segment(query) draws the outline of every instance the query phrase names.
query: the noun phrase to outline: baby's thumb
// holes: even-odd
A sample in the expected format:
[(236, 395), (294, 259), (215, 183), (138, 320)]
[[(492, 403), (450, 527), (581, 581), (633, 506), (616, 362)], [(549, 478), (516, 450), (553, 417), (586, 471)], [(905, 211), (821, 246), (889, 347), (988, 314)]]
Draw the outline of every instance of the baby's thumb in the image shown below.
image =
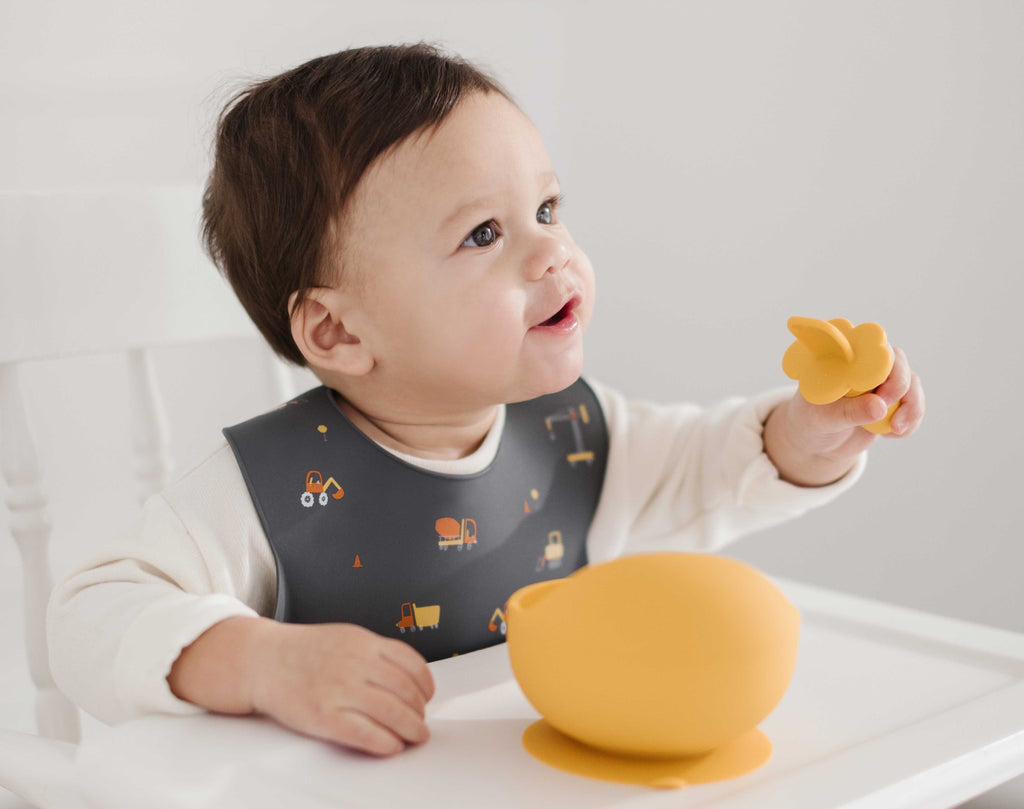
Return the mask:
[(873, 393), (865, 393), (855, 397), (842, 399), (842, 417), (844, 421), (843, 427), (861, 426), (875, 422), (885, 417), (887, 410), (886, 402), (879, 396)]

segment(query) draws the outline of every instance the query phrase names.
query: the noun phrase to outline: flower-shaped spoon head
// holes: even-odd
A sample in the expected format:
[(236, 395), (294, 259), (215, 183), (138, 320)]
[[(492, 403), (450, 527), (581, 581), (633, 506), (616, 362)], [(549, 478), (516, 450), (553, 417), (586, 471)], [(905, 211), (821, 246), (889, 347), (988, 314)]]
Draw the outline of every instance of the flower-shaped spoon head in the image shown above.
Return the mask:
[(787, 350), (783, 358), (783, 370), (790, 378), (798, 381), (801, 395), (811, 404), (828, 404), (848, 395), (855, 396), (875, 388), (887, 378), (893, 366), (893, 356), (888, 347), (885, 331), (876, 323), (864, 323), (854, 327), (848, 320), (840, 318), (827, 321), (811, 318), (791, 317), (786, 325), (797, 339)]

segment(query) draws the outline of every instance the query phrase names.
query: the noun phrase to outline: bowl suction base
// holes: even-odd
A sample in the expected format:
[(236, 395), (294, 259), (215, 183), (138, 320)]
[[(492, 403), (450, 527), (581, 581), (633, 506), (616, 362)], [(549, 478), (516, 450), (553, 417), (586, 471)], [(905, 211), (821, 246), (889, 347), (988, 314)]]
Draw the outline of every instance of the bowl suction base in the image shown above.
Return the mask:
[(660, 758), (630, 757), (606, 752), (575, 740), (557, 730), (542, 718), (528, 727), (522, 737), (523, 746), (533, 757), (550, 766), (575, 774), (597, 779), (667, 789), (679, 788), (691, 784), (706, 783), (731, 779), (755, 770), (767, 762), (771, 755), (772, 747), (767, 737), (756, 728), (705, 754), (679, 758)]

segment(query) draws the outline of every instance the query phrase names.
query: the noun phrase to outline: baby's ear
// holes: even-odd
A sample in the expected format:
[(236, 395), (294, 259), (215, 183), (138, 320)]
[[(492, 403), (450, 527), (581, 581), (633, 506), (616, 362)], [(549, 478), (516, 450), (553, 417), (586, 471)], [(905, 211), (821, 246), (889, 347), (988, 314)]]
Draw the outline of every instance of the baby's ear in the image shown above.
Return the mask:
[(324, 287), (317, 287), (307, 291), (307, 295), (298, 307), (294, 308), (298, 293), (293, 291), (288, 303), (291, 319), (292, 336), (299, 350), (311, 366), (326, 370), (331, 370), (352, 376), (362, 376), (373, 368), (374, 360), (366, 345), (354, 334), (347, 330), (345, 322), (348, 301), (346, 296), (338, 290)]

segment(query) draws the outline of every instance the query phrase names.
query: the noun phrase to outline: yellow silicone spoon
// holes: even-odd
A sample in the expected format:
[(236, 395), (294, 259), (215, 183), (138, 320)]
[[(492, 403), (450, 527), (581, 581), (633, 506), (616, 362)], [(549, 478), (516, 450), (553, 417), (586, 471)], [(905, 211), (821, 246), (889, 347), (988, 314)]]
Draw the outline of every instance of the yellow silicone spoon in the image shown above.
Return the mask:
[[(855, 397), (875, 389), (888, 377), (894, 362), (884, 330), (877, 323), (864, 323), (854, 327), (848, 320), (840, 318), (828, 321), (794, 316), (788, 320), (787, 327), (797, 339), (787, 350), (783, 358), (783, 370), (789, 377), (798, 381), (801, 395), (811, 404), (828, 404), (844, 396)], [(898, 401), (892, 405), (883, 419), (863, 427), (870, 432), (885, 433), (891, 432), (891, 418), (900, 405)]]

